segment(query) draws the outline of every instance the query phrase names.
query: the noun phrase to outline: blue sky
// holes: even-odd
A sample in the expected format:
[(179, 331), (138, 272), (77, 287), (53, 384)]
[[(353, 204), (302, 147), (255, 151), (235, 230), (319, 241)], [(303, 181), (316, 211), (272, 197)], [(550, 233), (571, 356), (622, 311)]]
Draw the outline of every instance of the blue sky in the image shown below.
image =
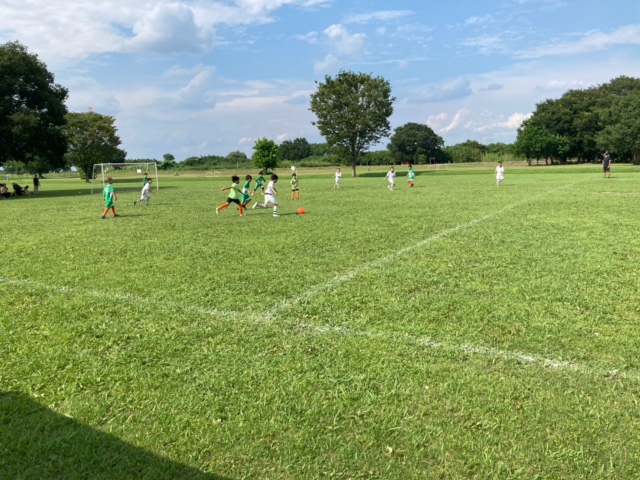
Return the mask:
[[(408, 122), (426, 123), (450, 145), (471, 139), (485, 143), (514, 141), (518, 125), (534, 110), (537, 102), (561, 96), (567, 89), (594, 86), (621, 75), (640, 77), (640, 2), (636, 0), (502, 0), (437, 2), (426, 0), (365, 1), (357, 0), (186, 0), (179, 2), (156, 0), (0, 0), (0, 42), (19, 40), (46, 63), (58, 82), (70, 89), (68, 104), (70, 111), (93, 111), (113, 116), (129, 158), (160, 158), (170, 152), (179, 160), (196, 155), (225, 155), (237, 149), (251, 155), (254, 140), (265, 137), (280, 141), (302, 137), (312, 142), (324, 142), (312, 123), (314, 116), (308, 109), (309, 95), (316, 90), (316, 82), (343, 69), (369, 73), (389, 79), (395, 98), (392, 129)], [(386, 148), (386, 139), (372, 149)]]

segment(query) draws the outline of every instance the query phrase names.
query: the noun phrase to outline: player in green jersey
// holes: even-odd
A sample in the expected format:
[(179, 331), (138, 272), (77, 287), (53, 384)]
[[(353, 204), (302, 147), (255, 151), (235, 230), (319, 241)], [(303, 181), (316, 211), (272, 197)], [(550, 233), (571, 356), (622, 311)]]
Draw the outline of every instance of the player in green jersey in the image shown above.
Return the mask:
[(415, 171), (413, 170), (413, 166), (410, 164), (408, 167), (407, 177), (410, 188), (413, 188), (414, 184), (415, 176)]
[(247, 205), (251, 202), (250, 189), (251, 185), (252, 177), (251, 175), (246, 175), (245, 180), (245, 182), (242, 189), (241, 196), (241, 204), (243, 208), (247, 208)]
[(110, 209), (115, 217), (121, 216), (116, 213), (114, 204), (117, 199), (117, 197), (114, 191), (113, 182), (113, 178), (109, 177), (107, 180), (107, 184), (103, 190), (103, 195), (105, 203), (105, 208), (103, 214), (101, 218), (106, 219), (107, 214)]
[(263, 176), (263, 172), (261, 171), (260, 171), (257, 178), (256, 179), (256, 184), (254, 189), (253, 190), (252, 194), (255, 194), (259, 189), (264, 197), (265, 192), (265, 188), (264, 185), (265, 180)]
[(245, 216), (243, 207), (240, 200), (240, 194), (239, 177), (235, 175), (232, 178), (232, 185), (229, 187), (222, 188), (221, 191), (225, 191), (229, 190), (229, 194), (226, 203), (223, 204), (216, 208), (216, 214), (219, 214), (219, 211), (224, 209), (228, 207), (231, 203), (236, 203), (240, 212), (240, 216)]
[(297, 174), (293, 172), (291, 182), (290, 180), (292, 190), (291, 194), (291, 198), (292, 200), (296, 199), (299, 200), (300, 198), (299, 186), (298, 181)]

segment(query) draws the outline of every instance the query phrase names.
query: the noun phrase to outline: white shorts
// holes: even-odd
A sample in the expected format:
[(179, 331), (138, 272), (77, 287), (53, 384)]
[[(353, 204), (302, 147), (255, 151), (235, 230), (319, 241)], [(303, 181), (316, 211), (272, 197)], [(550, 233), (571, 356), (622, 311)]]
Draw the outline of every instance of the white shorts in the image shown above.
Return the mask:
[(268, 207), (270, 203), (274, 205), (274, 206), (278, 206), (278, 203), (276, 199), (273, 195), (269, 194), (266, 194), (264, 198), (264, 206), (267, 207)]

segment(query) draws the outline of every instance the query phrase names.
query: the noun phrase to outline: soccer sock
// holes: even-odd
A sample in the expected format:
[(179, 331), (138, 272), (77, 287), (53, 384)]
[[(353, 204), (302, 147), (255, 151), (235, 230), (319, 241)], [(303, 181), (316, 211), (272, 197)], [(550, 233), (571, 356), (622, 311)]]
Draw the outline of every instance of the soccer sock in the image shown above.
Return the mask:
[(111, 210), (114, 216), (116, 215), (116, 212), (115, 207), (111, 207)]
[(102, 216), (106, 216), (109, 210), (110, 209), (106, 208), (105, 209)]
[(276, 206), (274, 206), (273, 209), (273, 214), (276, 215), (277, 215), (278, 211), (278, 207)]
[(242, 217), (243, 214), (243, 205), (240, 205), (239, 208), (239, 212)]
[(229, 205), (230, 204), (226, 203), (218, 207), (218, 210), (222, 210), (228, 207)]

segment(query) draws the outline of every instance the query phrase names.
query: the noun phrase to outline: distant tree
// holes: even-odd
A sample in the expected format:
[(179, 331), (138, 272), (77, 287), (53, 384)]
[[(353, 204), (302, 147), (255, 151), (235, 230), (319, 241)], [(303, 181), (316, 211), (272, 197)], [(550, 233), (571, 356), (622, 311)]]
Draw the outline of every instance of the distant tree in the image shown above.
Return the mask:
[(65, 103), (68, 93), (67, 89), (54, 82), (54, 75), (48, 71), (46, 65), (38, 59), (37, 55), (28, 53), (27, 48), (17, 41), (0, 45), (0, 166), (10, 160), (24, 162), (26, 170), (32, 173), (40, 173), (65, 167), (64, 155), (67, 149), (66, 138), (63, 131), (67, 110)]
[(266, 138), (262, 138), (255, 141), (253, 148), (254, 152), (252, 158), (255, 166), (260, 170), (267, 172), (277, 168), (278, 162), (278, 145), (272, 140)]
[(158, 164), (158, 168), (162, 170), (172, 170), (176, 168), (178, 166), (174, 155), (170, 153), (167, 153), (163, 155), (163, 161)]
[(235, 163), (237, 167), (242, 163), (245, 163), (249, 161), (248, 157), (247, 156), (244, 152), (239, 151), (235, 151), (229, 153), (226, 158), (229, 162), (234, 163)]
[(356, 166), (361, 153), (380, 141), (380, 139), (389, 135), (390, 129), (389, 118), (393, 112), (393, 103), (395, 98), (391, 96), (391, 87), (389, 82), (381, 77), (373, 77), (367, 74), (342, 71), (334, 78), (327, 75), (323, 83), (317, 82), (318, 90), (311, 95), (310, 110), (317, 116), (317, 121), (313, 122), (327, 141), (328, 146), (351, 161), (352, 175), (356, 176)]
[(114, 124), (115, 119), (110, 116), (103, 115), (93, 112), (86, 113), (67, 113), (67, 123), (65, 131), (69, 146), (67, 157), (70, 164), (76, 167), (88, 183), (91, 179), (93, 174), (93, 165), (99, 163), (122, 163), (126, 157), (126, 152), (118, 148), (121, 142)]
[(518, 135), (514, 147), (515, 153), (525, 157), (530, 166), (534, 158), (538, 164), (540, 159), (544, 159), (546, 164), (553, 164), (555, 159), (559, 159), (566, 158), (571, 148), (571, 141), (566, 137), (561, 135), (553, 134), (538, 124), (536, 119), (533, 117), (525, 121), (518, 129)]
[(602, 116), (603, 122), (606, 126), (598, 133), (597, 139), (597, 143), (601, 151), (608, 150), (615, 154), (619, 158), (631, 160), (633, 164), (640, 165), (640, 91), (636, 92), (632, 92), (614, 99), (609, 107), (603, 111)]
[(467, 163), (482, 162), (487, 151), (487, 147), (475, 140), (466, 140), (468, 141), (451, 146), (444, 147), (442, 159), (447, 162), (458, 163)]
[(317, 157), (329, 155), (332, 153), (330, 148), (327, 143), (311, 143), (310, 146), (310, 152), (311, 150), (310, 156), (314, 156)]
[(435, 155), (444, 145), (444, 140), (433, 131), (427, 124), (409, 123), (396, 128), (387, 147), (393, 158), (397, 162), (409, 161), (415, 164), (424, 163), (428, 157)]
[(311, 146), (305, 138), (297, 138), (293, 140), (285, 140), (280, 144), (278, 149), (279, 159), (287, 161), (298, 161), (310, 157), (312, 153)]

